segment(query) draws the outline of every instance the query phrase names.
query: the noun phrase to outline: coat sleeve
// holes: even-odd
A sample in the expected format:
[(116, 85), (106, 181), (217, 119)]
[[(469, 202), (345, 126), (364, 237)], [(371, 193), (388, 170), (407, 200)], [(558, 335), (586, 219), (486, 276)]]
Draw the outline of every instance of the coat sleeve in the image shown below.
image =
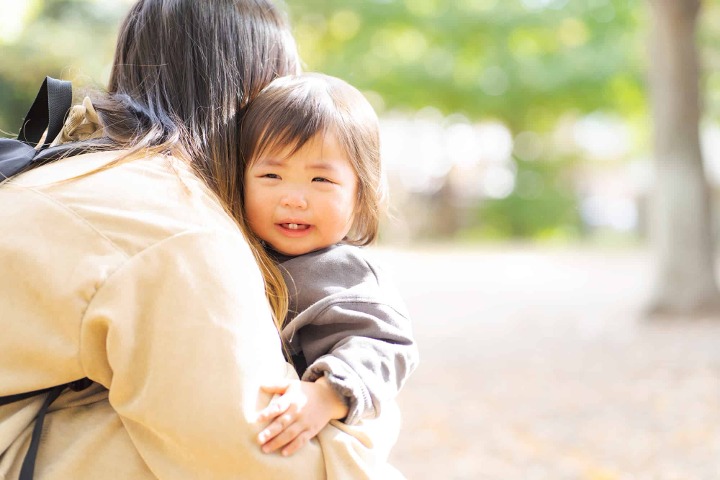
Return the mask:
[[(85, 313), (81, 333), (82, 364), (89, 377), (109, 388), (109, 400), (148, 467), (160, 479), (292, 478), (305, 479), (326, 478), (323, 455), (318, 443), (314, 442), (289, 458), (263, 454), (253, 439), (261, 427), (254, 423), (256, 412), (270, 400), (258, 390), (260, 384), (294, 374), (283, 359), (278, 335), (273, 325), (264, 293), (262, 279), (247, 245), (239, 234), (199, 232), (174, 236), (128, 259), (98, 290)], [(330, 444), (326, 462), (333, 462), (335, 445)]]

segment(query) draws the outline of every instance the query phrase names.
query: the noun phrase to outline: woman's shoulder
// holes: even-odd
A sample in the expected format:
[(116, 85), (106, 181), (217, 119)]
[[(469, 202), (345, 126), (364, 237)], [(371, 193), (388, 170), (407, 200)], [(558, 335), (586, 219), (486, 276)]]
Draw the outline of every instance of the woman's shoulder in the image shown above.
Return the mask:
[(10, 181), (6, 188), (38, 197), (35, 209), (54, 208), (83, 223), (130, 255), (171, 236), (197, 230), (236, 230), (235, 224), (200, 179), (195, 176), (187, 165), (176, 158), (164, 155), (151, 155), (140, 158), (126, 158), (127, 151), (89, 153), (59, 160), (28, 172)]

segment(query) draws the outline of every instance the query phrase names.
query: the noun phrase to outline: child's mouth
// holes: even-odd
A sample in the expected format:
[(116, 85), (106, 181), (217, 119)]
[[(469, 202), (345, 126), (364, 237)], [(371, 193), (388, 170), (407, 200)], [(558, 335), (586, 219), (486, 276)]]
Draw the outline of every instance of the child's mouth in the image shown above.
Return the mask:
[(291, 230), (305, 230), (309, 228), (310, 226), (306, 224), (288, 223), (281, 223), (280, 225), (285, 228)]

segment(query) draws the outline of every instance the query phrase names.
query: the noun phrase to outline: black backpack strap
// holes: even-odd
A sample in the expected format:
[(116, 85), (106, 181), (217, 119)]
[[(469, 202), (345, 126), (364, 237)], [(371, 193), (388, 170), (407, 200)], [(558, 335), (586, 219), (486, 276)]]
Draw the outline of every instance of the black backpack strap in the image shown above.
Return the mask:
[(12, 403), (46, 393), (57, 387), (51, 387), (44, 389), (22, 393), (0, 397), (0, 406), (6, 405)]
[(31, 146), (23, 142), (13, 139), (8, 139), (0, 138), (0, 182), (13, 176), (22, 171), (32, 162), (37, 153)]
[(31, 438), (31, 442), (22, 464), (19, 480), (32, 480), (34, 475), (34, 470), (42, 433), (45, 416), (50, 406), (60, 395), (67, 387), (75, 391), (80, 391), (88, 387), (93, 383), (87, 377), (73, 382), (57, 386), (29, 392), (0, 397), (0, 406), (4, 405), (39, 395), (48, 393), (37, 415)]
[(37, 416), (33, 430), (30, 445), (23, 462), (20, 474), (19, 480), (32, 480), (34, 475), (35, 462), (37, 457), (44, 420), (48, 409), (51, 403), (57, 399), (66, 387), (66, 385), (62, 385), (51, 388)]
[(64, 123), (65, 116), (72, 104), (72, 89), (71, 82), (55, 79), (51, 77), (46, 77), (24, 121), (17, 139), (27, 143), (34, 147), (39, 143), (46, 128), (47, 132), (42, 148), (48, 146), (57, 136), (60, 132)]

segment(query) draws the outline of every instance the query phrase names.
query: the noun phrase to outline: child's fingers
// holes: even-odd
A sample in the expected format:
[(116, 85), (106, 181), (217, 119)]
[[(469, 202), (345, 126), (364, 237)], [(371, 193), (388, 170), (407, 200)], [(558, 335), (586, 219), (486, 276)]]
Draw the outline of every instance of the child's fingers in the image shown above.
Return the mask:
[(293, 423), (285, 427), (275, 436), (264, 444), (262, 447), (263, 452), (268, 453), (274, 452), (287, 446), (304, 431), (304, 427), (297, 423)]
[[(278, 390), (271, 393), (280, 393), (281, 395), (272, 399), (268, 406), (266, 407), (258, 413), (257, 422), (264, 422), (274, 418), (288, 410), (292, 404), (292, 398), (288, 395), (285, 394), (287, 385), (277, 385)], [(275, 386), (264, 386), (263, 389), (270, 389), (275, 388)]]
[(313, 436), (309, 430), (304, 430), (298, 435), (288, 444), (283, 448), (281, 452), (283, 456), (287, 456), (291, 455), (308, 443), (308, 442)]
[(281, 396), (273, 398), (269, 405), (263, 409), (258, 414), (258, 421), (263, 422), (276, 417), (281, 414), (290, 410), (293, 405), (293, 400), (290, 395), (281, 395)]
[(288, 389), (289, 385), (289, 381), (280, 381), (278, 382), (261, 385), (261, 390), (267, 393), (279, 394), (283, 394)]
[(264, 422), (274, 418), (283, 413), (287, 410), (288, 405), (286, 403), (278, 401), (281, 399), (275, 399), (265, 408), (258, 413), (257, 422)]
[(286, 412), (281, 415), (276, 417), (270, 424), (259, 433), (257, 438), (259, 443), (262, 445), (273, 439), (280, 434), (290, 426), (295, 423), (296, 417), (294, 412)]

